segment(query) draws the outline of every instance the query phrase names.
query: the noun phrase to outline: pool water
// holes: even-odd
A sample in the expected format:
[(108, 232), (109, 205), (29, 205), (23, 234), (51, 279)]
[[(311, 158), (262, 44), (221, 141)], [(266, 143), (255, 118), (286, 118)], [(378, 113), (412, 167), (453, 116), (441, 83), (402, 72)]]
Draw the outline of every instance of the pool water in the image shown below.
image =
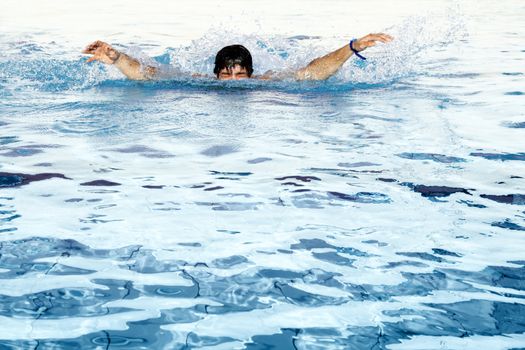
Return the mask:
[[(462, 349), (525, 349), (525, 3), (518, 1), (447, 2), (403, 0), (390, 5), (381, 2), (293, 1), (278, 7), (255, 1), (249, 7), (240, 1), (144, 6), (136, 2), (57, 3), (55, 8), (28, 0), (7, 2), (0, 18), (0, 237), (0, 349)], [(385, 30), (397, 39), (366, 51), (367, 62), (353, 58), (333, 77), (325, 82), (265, 81), (218, 82), (210, 78), (190, 78), (191, 73), (210, 74), (215, 52), (226, 44), (243, 43), (253, 54), (256, 75), (268, 70), (291, 71), (344, 44), (351, 35)], [(114, 67), (86, 63), (80, 49), (94, 39), (104, 39), (170, 72), (160, 82), (127, 81)]]

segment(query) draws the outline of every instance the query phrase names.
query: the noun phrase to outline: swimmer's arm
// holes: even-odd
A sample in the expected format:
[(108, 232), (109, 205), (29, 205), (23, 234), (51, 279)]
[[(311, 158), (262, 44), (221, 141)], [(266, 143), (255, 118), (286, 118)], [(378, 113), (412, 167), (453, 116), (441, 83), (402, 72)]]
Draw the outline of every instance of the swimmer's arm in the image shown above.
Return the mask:
[[(295, 78), (298, 80), (323, 80), (328, 78), (337, 72), (342, 65), (353, 55), (353, 53), (348, 44), (324, 56), (317, 58), (312, 61), (305, 67), (299, 70), (295, 74)], [(362, 51), (369, 47), (375, 46), (377, 41), (387, 43), (394, 39), (389, 35), (382, 33), (378, 33), (376, 34), (369, 34), (353, 42), (353, 46), (356, 51)]]
[(253, 76), (251, 77), (260, 80), (275, 80), (279, 78), (280, 76), (275, 72), (271, 70), (267, 71), (264, 74), (260, 75)]
[(113, 65), (118, 68), (127, 78), (134, 80), (149, 80), (154, 79), (157, 74), (157, 68), (150, 66), (142, 66), (139, 61), (121, 52), (119, 56)]
[(134, 80), (147, 80), (154, 79), (158, 72), (157, 68), (149, 66), (143, 67), (138, 60), (118, 51), (105, 42), (99, 41), (95, 41), (95, 42), (87, 46), (83, 53), (94, 55), (86, 61), (89, 62), (97, 60), (103, 63), (113, 65), (121, 71), (127, 78)]

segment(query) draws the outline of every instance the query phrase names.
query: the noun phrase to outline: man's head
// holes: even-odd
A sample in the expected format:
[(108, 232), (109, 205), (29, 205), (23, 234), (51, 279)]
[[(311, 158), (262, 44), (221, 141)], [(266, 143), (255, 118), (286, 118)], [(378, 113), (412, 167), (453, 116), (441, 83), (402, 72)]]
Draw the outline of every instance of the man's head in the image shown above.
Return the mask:
[(223, 48), (216, 54), (214, 72), (219, 80), (226, 80), (250, 78), (253, 72), (251, 53), (242, 45), (231, 45)]

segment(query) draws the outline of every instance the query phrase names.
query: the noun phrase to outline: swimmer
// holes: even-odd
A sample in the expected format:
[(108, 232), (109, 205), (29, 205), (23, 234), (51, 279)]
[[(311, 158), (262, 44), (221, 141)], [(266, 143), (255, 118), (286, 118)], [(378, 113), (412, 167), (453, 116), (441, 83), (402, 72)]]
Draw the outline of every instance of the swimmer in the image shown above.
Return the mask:
[[(338, 49), (312, 61), (305, 67), (293, 73), (293, 77), (297, 80), (324, 80), (335, 74), (344, 63), (354, 54), (361, 58), (366, 59), (359, 53), (368, 48), (375, 46), (377, 42), (388, 43), (394, 39), (389, 35), (381, 33), (367, 35), (359, 39), (355, 39)], [(265, 80), (276, 79), (279, 75), (271, 71), (259, 76), (253, 75), (252, 57), (249, 51), (242, 45), (233, 45), (222, 48), (217, 54), (215, 60), (214, 74), (218, 80), (235, 80), (252, 78)], [(91, 62), (97, 60), (103, 63), (116, 66), (127, 78), (134, 80), (152, 80), (158, 77), (158, 68), (151, 66), (143, 67), (138, 60), (124, 53), (118, 51), (108, 44), (101, 41), (96, 41), (86, 47), (82, 53), (93, 55), (86, 62)]]

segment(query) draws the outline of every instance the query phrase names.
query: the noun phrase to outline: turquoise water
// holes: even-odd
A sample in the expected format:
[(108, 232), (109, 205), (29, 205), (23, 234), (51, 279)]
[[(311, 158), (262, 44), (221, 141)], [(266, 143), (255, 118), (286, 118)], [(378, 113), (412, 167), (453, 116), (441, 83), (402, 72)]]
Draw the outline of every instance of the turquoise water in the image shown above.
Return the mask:
[[(304, 7), (283, 6), (275, 18), (259, 2), (242, 9), (240, 18), (228, 18), (228, 9), (206, 1), (199, 24), (181, 15), (174, 19), (163, 9), (144, 7), (143, 12), (158, 17), (137, 22), (138, 8), (115, 13), (111, 28), (89, 27), (77, 19), (90, 17), (84, 5), (65, 5), (62, 12), (26, 1), (27, 7), (8, 2), (8, 13), (27, 12), (31, 18), (0, 18), (0, 168), (0, 349), (148, 349), (525, 349), (525, 84), (525, 6), (520, 2), (429, 2), (424, 9), (410, 0), (393, 5), (337, 2), (306, 2)], [(362, 32), (385, 30), (396, 37), (395, 42), (366, 51), (369, 61), (350, 60), (336, 76), (325, 82), (261, 81), (218, 82), (212, 79), (190, 79), (189, 73), (211, 73), (214, 54), (223, 45), (242, 42), (253, 52), (256, 71), (296, 69), (313, 58), (340, 46), (348, 38), (339, 25), (356, 12), (361, 14), (352, 27)], [(146, 54), (175, 76), (158, 82), (129, 82), (111, 67), (84, 63), (81, 47), (96, 38), (109, 41), (146, 60)], [(40, 16), (54, 10), (59, 19)], [(103, 14), (96, 23), (107, 21)]]

